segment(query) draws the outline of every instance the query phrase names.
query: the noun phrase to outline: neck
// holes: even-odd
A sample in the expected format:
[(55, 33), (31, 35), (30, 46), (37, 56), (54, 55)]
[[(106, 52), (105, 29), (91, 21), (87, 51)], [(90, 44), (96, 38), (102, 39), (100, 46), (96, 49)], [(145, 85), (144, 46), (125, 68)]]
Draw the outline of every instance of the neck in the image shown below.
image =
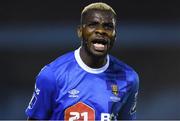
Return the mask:
[(80, 50), (80, 56), (83, 62), (88, 66), (92, 68), (99, 68), (105, 65), (107, 61), (106, 56), (99, 57), (95, 56), (94, 56), (88, 52), (86, 51), (84, 47), (81, 47)]

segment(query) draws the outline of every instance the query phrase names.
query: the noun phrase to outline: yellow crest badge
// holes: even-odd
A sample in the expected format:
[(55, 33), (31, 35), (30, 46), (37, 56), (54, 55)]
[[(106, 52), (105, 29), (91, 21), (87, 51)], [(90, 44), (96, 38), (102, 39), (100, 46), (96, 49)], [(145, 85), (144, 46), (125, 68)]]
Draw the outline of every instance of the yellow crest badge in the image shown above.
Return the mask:
[(114, 84), (112, 86), (111, 84), (112, 93), (117, 96), (118, 94), (118, 86)]

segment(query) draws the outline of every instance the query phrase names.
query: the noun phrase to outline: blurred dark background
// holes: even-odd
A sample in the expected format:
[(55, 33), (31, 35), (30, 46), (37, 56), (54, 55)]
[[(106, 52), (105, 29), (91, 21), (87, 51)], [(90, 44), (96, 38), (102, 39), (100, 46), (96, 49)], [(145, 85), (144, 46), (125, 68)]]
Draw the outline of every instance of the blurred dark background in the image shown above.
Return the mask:
[[(0, 2), (0, 77), (1, 82), (0, 87), (0, 119), (27, 119), (24, 112), (31, 98), (34, 87), (35, 77), (43, 66), (49, 63), (59, 56), (69, 51), (72, 51), (79, 47), (80, 43), (76, 34), (76, 29), (79, 23), (80, 14), (83, 7), (94, 1), (87, 0), (85, 1), (76, 0), (42, 1), (7, 0)], [(138, 72), (140, 79), (140, 86), (137, 111), (137, 119), (180, 119), (180, 37), (180, 0), (131, 0), (100, 0), (111, 5), (117, 13), (118, 17), (118, 33), (116, 43), (111, 53), (118, 58), (125, 62), (132, 67)]]

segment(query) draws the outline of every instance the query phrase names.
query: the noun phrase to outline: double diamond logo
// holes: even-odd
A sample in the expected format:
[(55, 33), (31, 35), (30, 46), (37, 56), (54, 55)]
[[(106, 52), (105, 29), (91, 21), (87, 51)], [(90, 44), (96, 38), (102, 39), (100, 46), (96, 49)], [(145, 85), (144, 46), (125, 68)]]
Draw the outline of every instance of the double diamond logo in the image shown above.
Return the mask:
[(74, 97), (79, 97), (78, 93), (79, 95), (79, 91), (75, 89), (71, 89), (73, 90), (68, 91), (69, 95), (69, 97), (76, 98)]

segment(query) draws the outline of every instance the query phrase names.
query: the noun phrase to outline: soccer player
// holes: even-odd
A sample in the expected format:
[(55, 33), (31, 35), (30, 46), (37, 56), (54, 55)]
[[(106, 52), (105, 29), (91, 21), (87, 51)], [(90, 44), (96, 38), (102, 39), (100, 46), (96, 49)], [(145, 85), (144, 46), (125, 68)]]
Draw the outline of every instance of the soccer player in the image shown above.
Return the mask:
[(74, 51), (61, 56), (43, 68), (38, 75), (36, 79), (35, 89), (31, 100), (28, 107), (27, 106), (26, 112), (28, 119), (49, 120), (66, 120), (70, 121), (79, 120), (87, 121), (92, 120), (99, 120), (103, 121), (127, 119), (136, 119), (136, 101), (138, 89), (139, 82), (137, 73), (130, 67), (113, 56), (108, 54), (112, 47), (116, 38), (116, 13), (110, 6), (105, 3), (97, 2), (89, 5), (84, 8), (81, 14), (81, 23), (77, 31), (79, 37), (81, 41), (81, 46)]

